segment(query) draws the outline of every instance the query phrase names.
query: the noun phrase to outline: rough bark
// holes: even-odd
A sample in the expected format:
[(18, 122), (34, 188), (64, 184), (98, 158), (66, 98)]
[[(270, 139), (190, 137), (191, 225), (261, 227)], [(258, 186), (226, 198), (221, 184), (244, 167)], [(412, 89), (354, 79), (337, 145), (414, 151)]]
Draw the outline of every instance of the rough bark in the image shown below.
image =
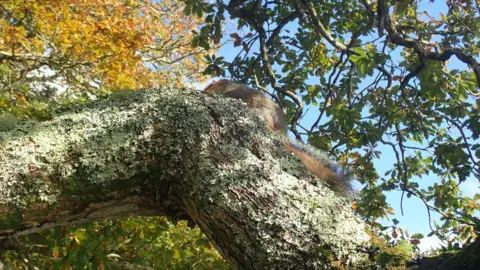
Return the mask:
[(224, 257), (235, 267), (241, 269), (314, 269), (331, 268), (333, 264), (357, 265), (367, 260), (369, 244), (362, 222), (355, 216), (347, 200), (335, 194), (321, 181), (312, 178), (301, 163), (283, 149), (282, 143), (267, 131), (263, 123), (240, 102), (235, 100), (211, 97), (186, 89), (158, 89), (148, 91), (128, 92), (57, 114), (52, 120), (39, 122), (2, 123), (10, 130), (0, 132), (0, 238), (33, 232), (55, 226), (86, 222), (100, 218), (130, 215), (164, 215), (173, 219), (188, 218), (194, 221), (212, 241)]

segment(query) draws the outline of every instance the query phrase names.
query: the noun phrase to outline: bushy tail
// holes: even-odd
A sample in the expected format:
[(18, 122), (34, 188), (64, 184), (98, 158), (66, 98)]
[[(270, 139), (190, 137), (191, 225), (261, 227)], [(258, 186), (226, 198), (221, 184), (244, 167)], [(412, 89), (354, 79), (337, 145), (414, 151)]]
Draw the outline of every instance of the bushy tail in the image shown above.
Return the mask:
[(313, 147), (297, 142), (288, 141), (285, 144), (287, 151), (291, 152), (303, 162), (309, 171), (320, 179), (326, 181), (332, 190), (339, 194), (346, 196), (350, 196), (353, 194), (353, 190), (349, 176), (342, 168), (332, 161), (322, 152)]

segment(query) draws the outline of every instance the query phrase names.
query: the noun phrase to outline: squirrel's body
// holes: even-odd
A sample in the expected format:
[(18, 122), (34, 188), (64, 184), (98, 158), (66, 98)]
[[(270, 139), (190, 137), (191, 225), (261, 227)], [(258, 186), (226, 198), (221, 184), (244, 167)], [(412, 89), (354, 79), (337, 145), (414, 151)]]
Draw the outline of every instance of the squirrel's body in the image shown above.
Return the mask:
[(291, 142), (287, 137), (287, 123), (282, 110), (276, 103), (269, 99), (262, 93), (247, 86), (235, 83), (225, 79), (212, 83), (205, 88), (204, 92), (211, 94), (219, 94), (228, 97), (239, 99), (245, 102), (249, 108), (253, 110), (264, 119), (268, 128), (274, 132), (281, 134), (284, 138), (286, 151), (291, 152), (304, 163), (307, 169), (313, 174), (319, 178), (327, 182), (333, 190), (342, 195), (348, 195), (352, 193), (352, 188), (349, 180), (340, 168), (333, 162), (328, 159), (324, 154), (310, 146), (297, 142)]
[(260, 116), (264, 119), (269, 129), (277, 133), (287, 134), (287, 125), (285, 117), (280, 107), (274, 102), (266, 97), (265, 95), (258, 91), (244, 85), (238, 84), (225, 79), (222, 79), (207, 86), (203, 91), (210, 94), (220, 94), (224, 96), (239, 99), (243, 101)]

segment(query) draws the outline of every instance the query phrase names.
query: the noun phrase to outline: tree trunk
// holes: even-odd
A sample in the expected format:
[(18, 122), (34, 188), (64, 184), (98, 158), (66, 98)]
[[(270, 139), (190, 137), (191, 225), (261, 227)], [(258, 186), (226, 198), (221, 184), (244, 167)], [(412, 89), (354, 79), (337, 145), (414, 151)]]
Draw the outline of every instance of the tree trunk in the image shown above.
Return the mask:
[(0, 132), (0, 238), (5, 238), (62, 225), (77, 224), (101, 218), (135, 215), (165, 215), (172, 219), (186, 218), (196, 223), (211, 240), (225, 259), (238, 269), (313, 269), (330, 268), (334, 265), (356, 265), (367, 259), (369, 242), (362, 223), (354, 214), (348, 201), (332, 192), (323, 182), (312, 178), (301, 163), (283, 149), (283, 144), (267, 131), (262, 121), (248, 110), (244, 104), (236, 100), (215, 98), (193, 91), (181, 89), (158, 89), (154, 91), (127, 92), (59, 113), (52, 120), (40, 122), (28, 121), (12, 125), (7, 118), (0, 121), (0, 126), (10, 126), (8, 131)]

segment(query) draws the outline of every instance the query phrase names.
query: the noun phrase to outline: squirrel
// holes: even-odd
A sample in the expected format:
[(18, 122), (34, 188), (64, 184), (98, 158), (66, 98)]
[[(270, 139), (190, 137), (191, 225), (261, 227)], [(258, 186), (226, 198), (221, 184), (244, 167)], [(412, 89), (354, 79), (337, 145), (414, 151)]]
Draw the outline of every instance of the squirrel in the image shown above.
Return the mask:
[(238, 84), (225, 79), (223, 79), (207, 85), (203, 92), (210, 94), (220, 94), (224, 96), (242, 100), (251, 109), (264, 119), (269, 129), (274, 132), (286, 135), (287, 133), (287, 123), (283, 112), (279, 106), (260, 92), (244, 85)]
[(320, 179), (326, 181), (332, 190), (339, 194), (346, 196), (351, 195), (353, 190), (349, 179), (344, 171), (334, 162), (328, 159), (324, 153), (308, 145), (298, 142), (292, 142), (287, 136), (287, 124), (285, 116), (281, 108), (273, 101), (268, 98), (262, 93), (247, 86), (230, 81), (226, 79), (221, 80), (211, 83), (205, 87), (204, 92), (211, 95), (221, 95), (242, 100), (251, 109), (261, 117), (266, 123), (268, 129), (280, 135), (287, 151), (294, 154), (306, 167), (308, 171), (316, 176)]

